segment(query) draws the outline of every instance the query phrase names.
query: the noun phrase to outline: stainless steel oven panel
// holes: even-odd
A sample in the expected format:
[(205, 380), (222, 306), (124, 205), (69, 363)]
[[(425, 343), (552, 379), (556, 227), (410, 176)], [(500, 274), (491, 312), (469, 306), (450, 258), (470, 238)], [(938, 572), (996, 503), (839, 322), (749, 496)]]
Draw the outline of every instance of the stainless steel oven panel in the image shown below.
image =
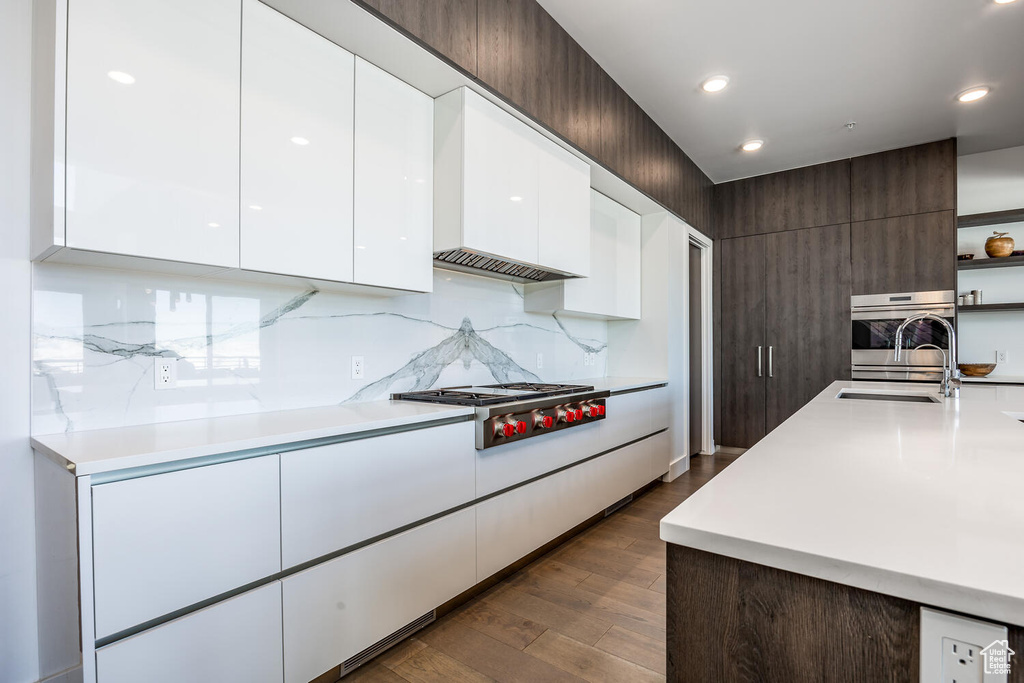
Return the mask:
[(954, 306), (956, 298), (954, 290), (936, 290), (936, 291), (862, 295), (851, 296), (851, 310), (855, 311), (865, 309), (881, 309), (885, 308), (897, 310), (909, 308), (919, 308), (926, 310), (933, 306), (939, 305)]
[(874, 309), (866, 308), (859, 308), (851, 310), (851, 320), (903, 320), (913, 314), (929, 312), (951, 319), (955, 316), (955, 304), (936, 304), (899, 309), (887, 307)]
[(901, 355), (901, 360), (898, 364), (894, 358), (894, 349), (860, 349), (851, 351), (851, 363), (855, 369), (859, 366), (886, 366), (896, 368), (916, 366), (937, 366), (941, 368), (944, 360), (943, 353), (933, 348), (913, 349)]
[(943, 371), (941, 366), (932, 368), (916, 366), (899, 369), (895, 367), (876, 367), (854, 366), (852, 372), (852, 379), (857, 380), (917, 381), (928, 382), (938, 382), (942, 380)]

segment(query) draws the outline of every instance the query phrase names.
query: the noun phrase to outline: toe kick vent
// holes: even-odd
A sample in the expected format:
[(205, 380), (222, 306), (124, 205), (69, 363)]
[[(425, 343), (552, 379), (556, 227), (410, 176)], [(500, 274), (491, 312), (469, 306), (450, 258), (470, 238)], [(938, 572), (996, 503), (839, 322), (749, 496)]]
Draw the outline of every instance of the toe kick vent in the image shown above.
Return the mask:
[(609, 516), (633, 501), (634, 495), (631, 493), (622, 499), (612, 504), (612, 505), (605, 509), (604, 514), (605, 517)]
[(341, 664), (341, 676), (345, 676), (388, 649), (436, 620), (436, 610), (432, 610), (418, 618), (355, 655)]

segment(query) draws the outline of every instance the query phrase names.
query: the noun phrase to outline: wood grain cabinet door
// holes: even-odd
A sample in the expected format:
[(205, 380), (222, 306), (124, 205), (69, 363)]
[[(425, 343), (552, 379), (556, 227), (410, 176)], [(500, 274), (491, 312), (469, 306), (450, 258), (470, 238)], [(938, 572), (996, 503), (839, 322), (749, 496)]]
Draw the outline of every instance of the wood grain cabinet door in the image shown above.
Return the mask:
[(850, 294), (851, 290), (850, 225), (845, 224), (775, 233), (768, 236), (765, 284), (766, 312), (766, 427), (769, 432), (806, 404), (834, 380), (850, 379)]
[(722, 377), (721, 444), (727, 446), (748, 448), (765, 435), (765, 303), (765, 252), (769, 237), (760, 235), (721, 241), (722, 307), (722, 330), (721, 353)]
[(852, 294), (873, 294), (920, 291), (950, 290), (956, 288), (956, 218), (953, 210), (852, 223)]

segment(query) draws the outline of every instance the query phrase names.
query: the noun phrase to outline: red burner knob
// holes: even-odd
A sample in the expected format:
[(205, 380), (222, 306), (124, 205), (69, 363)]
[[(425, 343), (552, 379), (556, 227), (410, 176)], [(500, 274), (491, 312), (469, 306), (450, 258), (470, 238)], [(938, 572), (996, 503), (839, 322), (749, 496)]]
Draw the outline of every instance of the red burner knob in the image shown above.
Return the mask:
[(579, 408), (578, 407), (575, 411), (575, 419), (578, 420), (582, 420), (583, 418), (583, 410)]
[(575, 421), (576, 417), (574, 411), (570, 410), (566, 410), (564, 418), (567, 423), (571, 423)]
[(515, 425), (515, 429), (518, 434), (525, 434), (527, 430), (527, 424), (523, 421), (517, 421)]
[(510, 437), (514, 435), (515, 431), (515, 426), (509, 423), (507, 423), (502, 426), (502, 432), (506, 437)]
[(554, 421), (552, 416), (543, 416), (541, 421), (541, 425), (545, 428), (552, 428)]

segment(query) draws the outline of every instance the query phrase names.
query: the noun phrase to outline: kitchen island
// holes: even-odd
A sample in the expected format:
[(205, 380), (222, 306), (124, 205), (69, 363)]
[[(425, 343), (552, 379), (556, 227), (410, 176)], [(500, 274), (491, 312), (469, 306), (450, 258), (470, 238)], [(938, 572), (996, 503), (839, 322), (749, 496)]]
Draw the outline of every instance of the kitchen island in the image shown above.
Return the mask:
[[(1024, 387), (965, 385), (959, 399), (944, 399), (931, 385), (837, 381), (661, 521), (661, 537), (668, 542), (669, 680), (918, 680), (919, 607), (923, 605), (1007, 625), (1012, 650), (1024, 651)], [(841, 392), (930, 395), (934, 399), (923, 403), (839, 398)], [(1023, 680), (1024, 666), (1017, 666), (1009, 680)]]

